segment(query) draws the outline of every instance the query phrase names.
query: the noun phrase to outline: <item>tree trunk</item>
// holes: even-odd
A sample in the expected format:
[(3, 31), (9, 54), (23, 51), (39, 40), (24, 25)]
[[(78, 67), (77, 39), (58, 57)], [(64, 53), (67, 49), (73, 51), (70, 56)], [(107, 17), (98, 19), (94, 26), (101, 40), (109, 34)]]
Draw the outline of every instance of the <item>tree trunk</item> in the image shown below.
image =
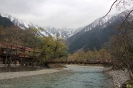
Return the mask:
[(127, 67), (129, 75), (130, 80), (133, 80), (133, 75), (132, 70), (129, 64), (127, 62)]
[(8, 67), (10, 67), (12, 60), (12, 53), (13, 55), (12, 50), (12, 44), (11, 46), (10, 53), (10, 57), (8, 61)]
[(7, 51), (6, 53), (5, 64), (6, 66), (7, 62), (7, 58), (8, 60), (7, 55)]
[(6, 47), (6, 54), (5, 63), (6, 66), (7, 62), (8, 57), (7, 59), (8, 51), (8, 44)]
[(11, 56), (8, 61), (8, 67), (12, 66), (11, 65), (11, 61), (12, 63)]
[(54, 51), (54, 55), (53, 58), (55, 61), (55, 52), (57, 51)]

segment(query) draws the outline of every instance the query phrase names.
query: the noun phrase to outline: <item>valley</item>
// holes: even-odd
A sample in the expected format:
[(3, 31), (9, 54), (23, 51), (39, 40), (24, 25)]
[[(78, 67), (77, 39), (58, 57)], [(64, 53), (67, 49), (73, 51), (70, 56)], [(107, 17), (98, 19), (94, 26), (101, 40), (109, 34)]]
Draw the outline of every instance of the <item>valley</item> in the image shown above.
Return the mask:
[[(37, 14), (36, 12), (37, 19), (31, 16), (34, 21), (40, 20), (41, 22), (36, 22), (42, 24), (46, 24), (48, 23), (52, 25), (39, 26), (35, 24), (26, 21), (9, 14), (0, 13), (0, 63), (1, 67), (0, 68), (0, 72), (7, 72), (25, 71), (26, 74), (30, 71), (32, 75), (32, 71), (40, 76), (34, 76), (30, 78), (34, 79), (30, 82), (28, 78), (24, 79), (27, 83), (18, 82), (15, 86), (11, 83), (7, 81), (0, 86), (5, 87), (9, 87), (5, 85), (7, 84), (12, 88), (25, 85), (24, 87), (34, 87), (27, 84), (34, 85), (38, 87), (48, 87), (53, 88), (56, 86), (60, 88), (64, 87), (65, 88), (71, 87), (76, 88), (92, 88), (90, 87), (99, 88), (113, 88), (113, 82), (115, 86), (124, 86), (129, 84), (128, 80), (130, 79), (132, 85), (133, 75), (133, 59), (132, 61), (133, 55), (133, 25), (132, 27), (133, 21), (133, 14), (131, 9), (122, 11), (116, 14), (109, 14), (112, 8), (112, 6), (108, 13), (104, 16), (99, 18), (95, 18), (95, 20), (89, 23), (88, 20), (92, 20), (93, 16), (88, 17), (84, 17), (81, 9), (75, 10), (74, 7), (70, 13), (65, 10), (61, 10), (64, 14), (55, 14), (57, 13), (52, 14), (54, 17), (49, 18), (50, 20), (42, 21), (44, 16), (46, 16), (45, 20), (51, 15), (51, 14), (47, 15), (51, 10), (47, 13), (39, 15), (40, 10)], [(71, 13), (74, 11), (78, 11), (80, 10), (81, 14), (72, 15)], [(124, 74), (125, 81), (118, 75), (119, 73)], [(44, 73), (38, 74), (39, 71), (35, 70), (41, 70), (45, 68)], [(110, 68), (107, 72), (103, 70), (104, 67), (108, 67)], [(52, 68), (50, 71), (51, 74), (43, 74)], [(62, 68), (67, 70), (63, 70), (63, 73), (57, 70)], [(51, 71), (59, 72), (54, 74), (58, 77), (55, 77)], [(75, 20), (71, 20), (72, 18), (76, 18), (76, 16), (80, 16)], [(87, 24), (80, 27), (78, 26), (81, 24)], [(43, 79), (48, 79), (45, 83)], [(105, 79), (109, 83), (105, 84)], [(27, 16), (27, 20), (29, 18), (26, 14), (23, 16)], [(81, 22), (81, 18), (86, 20), (82, 21)], [(69, 86), (72, 82), (74, 85)], [(71, 24), (70, 23), (75, 21), (75, 23)], [(38, 85), (43, 82), (43, 85)], [(113, 3), (119, 2), (117, 0)], [(84, 11), (89, 12), (88, 9)], [(87, 14), (90, 15), (95, 12)], [(126, 0), (120, 0), (121, 2)], [(57, 28), (61, 26), (63, 28)], [(72, 69), (68, 71), (68, 68)], [(11, 74), (8, 72), (8, 76)], [(105, 73), (109, 73), (109, 76)], [(51, 77), (55, 79), (53, 81)], [(65, 77), (71, 77), (70, 79)], [(116, 80), (120, 80), (117, 83)], [(68, 81), (68, 84), (64, 84)], [(112, 4), (113, 7), (115, 4)], [(16, 77), (15, 75), (11, 76)], [(49, 83), (52, 82), (52, 85)], [(53, 25), (57, 27), (51, 26)], [(13, 83), (17, 81), (13, 81)], [(120, 70), (123, 69), (123, 71)], [(45, 76), (48, 75), (48, 77)]]

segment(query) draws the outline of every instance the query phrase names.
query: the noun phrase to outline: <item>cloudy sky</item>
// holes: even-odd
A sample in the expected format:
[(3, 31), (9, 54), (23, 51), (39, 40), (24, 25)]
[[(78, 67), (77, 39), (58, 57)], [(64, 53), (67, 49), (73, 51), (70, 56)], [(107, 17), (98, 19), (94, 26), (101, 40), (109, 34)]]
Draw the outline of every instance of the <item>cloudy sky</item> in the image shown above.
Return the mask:
[(104, 16), (108, 11), (110, 7), (114, 0), (0, 0), (0, 13), (5, 14), (9, 14), (13, 16), (26, 21), (42, 27), (46, 26), (50, 26), (58, 28), (76, 28), (85, 26), (92, 22), (98, 18)]

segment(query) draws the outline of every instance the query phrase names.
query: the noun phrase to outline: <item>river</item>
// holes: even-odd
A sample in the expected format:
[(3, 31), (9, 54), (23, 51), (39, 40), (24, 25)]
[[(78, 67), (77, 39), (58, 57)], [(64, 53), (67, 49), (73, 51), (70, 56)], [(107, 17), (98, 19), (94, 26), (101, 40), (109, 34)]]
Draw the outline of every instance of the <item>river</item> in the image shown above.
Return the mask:
[(14, 79), (4, 80), (0, 81), (0, 88), (113, 88), (113, 82), (111, 77), (110, 77), (106, 74), (102, 72), (104, 68), (99, 66), (83, 66), (71, 65), (67, 65), (67, 68), (71, 71), (65, 71), (49, 74), (35, 76), (27, 77), (16, 78)]

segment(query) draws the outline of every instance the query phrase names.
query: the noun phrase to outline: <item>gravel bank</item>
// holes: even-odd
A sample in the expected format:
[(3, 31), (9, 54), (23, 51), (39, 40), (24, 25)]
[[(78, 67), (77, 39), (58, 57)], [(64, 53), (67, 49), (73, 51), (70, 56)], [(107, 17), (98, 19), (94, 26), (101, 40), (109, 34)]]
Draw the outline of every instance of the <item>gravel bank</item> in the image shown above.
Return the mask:
[(17, 72), (10, 72), (0, 73), (0, 80), (7, 79), (17, 78), (21, 77), (32, 76), (36, 75), (47, 74), (57, 72), (64, 71), (64, 69), (43, 69), (45, 70), (31, 71)]
[(129, 77), (127, 71), (124, 71), (120, 70), (122, 71), (117, 70), (113, 71), (113, 70), (106, 72), (111, 76), (112, 76), (114, 84), (114, 88), (120, 88), (123, 83), (128, 80), (129, 80)]

